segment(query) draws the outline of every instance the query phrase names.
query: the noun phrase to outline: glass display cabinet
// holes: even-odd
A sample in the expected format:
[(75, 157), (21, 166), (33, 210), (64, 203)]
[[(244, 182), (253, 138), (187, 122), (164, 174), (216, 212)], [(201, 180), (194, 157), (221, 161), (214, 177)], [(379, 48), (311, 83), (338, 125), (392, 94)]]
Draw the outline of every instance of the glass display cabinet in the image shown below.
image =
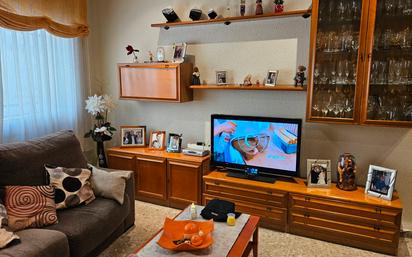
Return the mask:
[(412, 120), (412, 30), (412, 0), (313, 0), (308, 93), (307, 121), (357, 124), (365, 124), (403, 126), (412, 126)]

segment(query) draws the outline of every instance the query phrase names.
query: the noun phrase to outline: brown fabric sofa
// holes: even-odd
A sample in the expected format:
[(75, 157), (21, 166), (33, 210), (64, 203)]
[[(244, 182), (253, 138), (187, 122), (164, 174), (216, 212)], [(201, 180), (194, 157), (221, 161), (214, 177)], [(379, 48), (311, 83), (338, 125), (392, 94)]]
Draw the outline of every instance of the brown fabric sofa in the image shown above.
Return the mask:
[[(69, 209), (58, 210), (58, 224), (36, 229), (27, 229), (17, 232), (21, 239), (19, 243), (14, 241), (8, 248), (0, 250), (0, 257), (85, 257), (96, 256), (130, 227), (134, 225), (135, 214), (134, 201), (134, 175), (126, 183), (125, 201), (122, 206), (113, 200), (98, 197), (90, 204)], [(0, 186), (11, 185), (42, 185), (47, 184), (48, 178), (44, 167), (45, 163), (57, 166), (87, 168), (87, 162), (81, 150), (80, 144), (72, 131), (64, 131), (22, 143), (0, 145)]]

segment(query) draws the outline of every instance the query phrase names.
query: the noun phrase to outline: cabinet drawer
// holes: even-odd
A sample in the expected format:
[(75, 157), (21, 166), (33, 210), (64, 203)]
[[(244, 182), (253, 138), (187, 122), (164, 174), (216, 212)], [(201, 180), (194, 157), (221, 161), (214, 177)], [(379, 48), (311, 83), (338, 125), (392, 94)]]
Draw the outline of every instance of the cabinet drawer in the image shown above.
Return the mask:
[(134, 155), (130, 155), (122, 153), (110, 152), (109, 151), (107, 155), (108, 159), (108, 164), (109, 168), (114, 169), (126, 170), (130, 170), (134, 171), (135, 169), (135, 159)]
[(379, 207), (371, 205), (361, 204), (350, 202), (346, 202), (335, 200), (326, 199), (303, 195), (291, 194), (290, 197), (290, 209), (297, 208), (311, 209), (325, 211), (329, 213), (334, 213), (338, 216), (345, 217), (344, 215), (348, 215), (348, 217), (364, 217), (368, 219), (379, 220), (388, 225), (391, 224), (395, 227), (400, 227), (401, 210)]
[(214, 195), (204, 194), (204, 201), (203, 199), (205, 205), (210, 201), (215, 198), (229, 201), (234, 202), (236, 206), (236, 211), (252, 215), (255, 215), (260, 217), (270, 219), (271, 223), (276, 223), (282, 225), (286, 225), (287, 215), (287, 210), (285, 209), (273, 207), (259, 205), (254, 203), (253, 204), (246, 202), (242, 202), (235, 199), (228, 198)]
[(296, 211), (297, 212), (291, 212), (290, 217), (290, 221), (292, 224), (295, 223), (305, 224), (322, 227), (334, 230), (341, 231), (369, 238), (373, 238), (391, 242), (395, 240), (397, 235), (396, 229), (384, 226), (376, 223), (372, 225), (370, 224), (355, 224), (338, 221), (334, 219), (328, 219), (316, 213)]
[(205, 192), (212, 194), (218, 194), (223, 197), (227, 197), (241, 201), (250, 202), (265, 205), (269, 205), (273, 207), (283, 208), (287, 208), (287, 194), (283, 192), (270, 190), (265, 191), (261, 190), (257, 190), (246, 188), (241, 188), (238, 186), (234, 186), (228, 183), (214, 182), (209, 181), (205, 183)]

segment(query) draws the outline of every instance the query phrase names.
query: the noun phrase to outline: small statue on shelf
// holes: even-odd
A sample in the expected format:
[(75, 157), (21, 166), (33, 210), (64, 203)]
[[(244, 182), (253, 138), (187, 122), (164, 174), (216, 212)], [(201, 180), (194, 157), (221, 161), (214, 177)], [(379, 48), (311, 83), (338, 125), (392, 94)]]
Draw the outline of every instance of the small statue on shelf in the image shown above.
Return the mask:
[(274, 0), (274, 13), (282, 13), (284, 10), (284, 0)]
[(357, 189), (357, 187), (355, 183), (356, 165), (354, 156), (348, 153), (347, 153), (340, 155), (338, 165), (338, 171), (337, 173), (338, 177), (338, 181), (336, 185), (339, 189), (347, 191), (352, 191)]
[(301, 65), (298, 67), (296, 75), (294, 79), (295, 83), (295, 87), (296, 87), (300, 84), (301, 87), (303, 87), (304, 83), (306, 80), (305, 75), (306, 67)]
[(192, 75), (192, 85), (198, 85), (202, 84), (200, 82), (200, 75), (198, 67), (194, 67)]
[(154, 59), (154, 56), (152, 52), (150, 51), (148, 52), (149, 58), (149, 62), (152, 63)]
[(256, 0), (256, 8), (255, 15), (262, 15), (263, 13), (263, 11), (262, 0)]
[(257, 86), (260, 86), (260, 80), (257, 80), (256, 83)]
[(246, 9), (246, 0), (240, 0), (240, 15), (243, 16), (245, 15)]
[(243, 86), (250, 86), (252, 85), (251, 78), (252, 80), (252, 76), (253, 75), (249, 74), (244, 78), (244, 81), (242, 85)]

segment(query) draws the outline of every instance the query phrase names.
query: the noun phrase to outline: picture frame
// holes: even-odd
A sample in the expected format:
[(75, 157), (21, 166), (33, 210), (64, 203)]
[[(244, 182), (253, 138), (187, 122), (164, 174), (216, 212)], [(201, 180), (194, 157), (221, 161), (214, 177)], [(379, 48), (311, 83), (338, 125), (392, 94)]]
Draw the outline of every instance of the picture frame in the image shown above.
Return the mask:
[(169, 133), (169, 138), (167, 146), (167, 152), (176, 153), (180, 153), (182, 148), (182, 134)]
[(265, 82), (265, 86), (276, 86), (278, 76), (279, 72), (278, 70), (269, 70), (266, 77)]
[(184, 62), (184, 58), (186, 54), (187, 43), (175, 43), (173, 47), (173, 63), (182, 63)]
[(307, 159), (307, 187), (327, 188), (331, 186), (331, 160), (311, 159)]
[(120, 128), (121, 134), (120, 132), (121, 146), (122, 148), (131, 147), (145, 147), (146, 145), (146, 126), (120, 126)]
[(166, 132), (164, 131), (151, 131), (150, 135), (149, 148), (153, 150), (164, 150), (165, 148), (165, 144)]
[(391, 201), (394, 189), (396, 178), (397, 170), (382, 167), (373, 165), (370, 165), (369, 167), (367, 180), (365, 188), (365, 194), (376, 197)]
[(219, 85), (226, 85), (228, 84), (227, 79), (227, 71), (216, 71), (216, 84)]

